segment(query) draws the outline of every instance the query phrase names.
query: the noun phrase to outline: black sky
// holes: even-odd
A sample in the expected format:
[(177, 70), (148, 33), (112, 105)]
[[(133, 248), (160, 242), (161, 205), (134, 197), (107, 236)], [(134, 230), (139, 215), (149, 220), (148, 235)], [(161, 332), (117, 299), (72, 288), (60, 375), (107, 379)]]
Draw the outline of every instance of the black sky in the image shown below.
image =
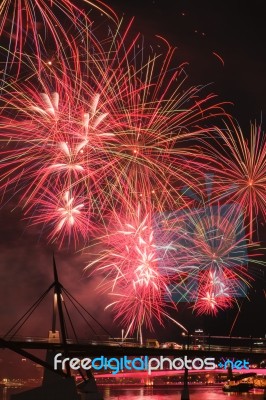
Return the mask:
[[(176, 58), (179, 62), (185, 61), (189, 63), (187, 70), (190, 84), (211, 84), (211, 90), (218, 94), (222, 100), (233, 102), (234, 106), (230, 110), (244, 129), (248, 129), (250, 121), (263, 121), (266, 108), (265, 89), (265, 70), (266, 62), (265, 39), (265, 11), (263, 11), (263, 1), (245, 2), (234, 1), (228, 2), (205, 0), (141, 0), (131, 1), (111, 0), (108, 4), (112, 5), (120, 16), (123, 12), (125, 17), (135, 16), (135, 28), (141, 32), (152, 42), (155, 34), (159, 34), (167, 39), (172, 46), (177, 47)], [(215, 56), (213, 52), (222, 57), (224, 64)]]

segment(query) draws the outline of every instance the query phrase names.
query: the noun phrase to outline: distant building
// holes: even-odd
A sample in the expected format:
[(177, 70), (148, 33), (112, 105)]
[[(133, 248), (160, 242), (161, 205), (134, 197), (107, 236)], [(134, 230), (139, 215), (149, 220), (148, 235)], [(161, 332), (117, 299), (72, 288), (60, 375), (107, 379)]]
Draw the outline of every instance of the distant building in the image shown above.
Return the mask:
[(193, 345), (199, 347), (204, 347), (205, 342), (204, 331), (201, 329), (195, 329), (193, 336)]

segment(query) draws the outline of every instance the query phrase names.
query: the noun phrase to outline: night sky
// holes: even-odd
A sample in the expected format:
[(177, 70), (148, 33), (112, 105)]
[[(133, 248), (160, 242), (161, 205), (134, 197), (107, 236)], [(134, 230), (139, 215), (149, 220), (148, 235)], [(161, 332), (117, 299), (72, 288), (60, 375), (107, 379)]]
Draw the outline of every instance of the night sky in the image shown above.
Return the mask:
[[(261, 123), (265, 130), (266, 100), (265, 92), (266, 86), (265, 13), (263, 9), (263, 1), (256, 0), (245, 3), (237, 1), (226, 2), (207, 0), (140, 0), (128, 1), (110, 0), (108, 4), (128, 22), (133, 15), (135, 19), (133, 30), (142, 32), (146, 43), (156, 46), (158, 42), (154, 35), (159, 34), (167, 39), (173, 47), (177, 47), (175, 58), (177, 63), (187, 62), (186, 71), (188, 75), (187, 85), (208, 85), (208, 90), (217, 94), (220, 101), (228, 102), (226, 108), (238, 121), (244, 132), (248, 132), (250, 121)], [(39, 229), (27, 226), (27, 222), (23, 220), (22, 210), (18, 208), (14, 209), (16, 202), (15, 198), (0, 208), (0, 334), (4, 334), (9, 328), (52, 282), (52, 252), (55, 251), (60, 278), (69, 291), (115, 336), (119, 334), (121, 327), (114, 326), (111, 311), (102, 311), (107, 302), (106, 296), (97, 294), (94, 290), (98, 283), (98, 277), (88, 277), (82, 272), (86, 262), (86, 254), (75, 253), (73, 248), (66, 246), (59, 251), (51, 245), (47, 244)], [(266, 332), (266, 301), (263, 293), (266, 289), (265, 272), (258, 270), (254, 271), (256, 281), (250, 294), (250, 302), (246, 299), (240, 299), (241, 313), (237, 318), (233, 334), (242, 335), (264, 336)], [(238, 313), (237, 308), (224, 313), (219, 313), (217, 318), (203, 317), (198, 319), (192, 312), (191, 305), (181, 304), (178, 312), (172, 315), (192, 331), (196, 328), (203, 328), (206, 333), (217, 334), (228, 334)], [(45, 336), (51, 327), (52, 298), (51, 302), (47, 302), (39, 312), (35, 312), (20, 334)], [(152, 334), (162, 340), (173, 340), (180, 334), (168, 321), (164, 330)], [(83, 327), (82, 322), (80, 327), (81, 337)]]
[[(263, 1), (248, 2), (244, 4), (236, 1), (226, 2), (205, 0), (201, 1), (193, 0), (147, 0), (130, 2), (115, 0), (109, 2), (120, 16), (124, 11), (125, 17), (135, 16), (135, 28), (143, 33), (148, 40), (154, 41), (154, 35), (158, 34), (167, 39), (171, 45), (177, 48), (176, 57), (177, 62), (188, 62), (187, 72), (190, 84), (210, 84), (209, 90), (218, 94), (221, 100), (233, 103), (228, 109), (239, 122), (243, 130), (249, 128), (250, 121), (263, 122), (266, 107), (265, 90), (265, 65), (266, 61), (265, 42), (265, 12), (263, 12)], [(220, 60), (213, 53), (218, 55), (224, 60), (224, 67)]]

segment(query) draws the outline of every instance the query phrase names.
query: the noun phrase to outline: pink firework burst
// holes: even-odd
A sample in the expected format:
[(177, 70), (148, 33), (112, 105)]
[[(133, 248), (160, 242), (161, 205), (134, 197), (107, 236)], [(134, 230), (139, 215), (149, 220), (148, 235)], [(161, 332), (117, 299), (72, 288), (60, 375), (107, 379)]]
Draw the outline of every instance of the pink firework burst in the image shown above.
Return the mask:
[(48, 232), (48, 240), (51, 242), (56, 242), (60, 248), (67, 239), (75, 244), (79, 243), (81, 238), (85, 241), (95, 230), (95, 226), (92, 220), (92, 207), (87, 197), (75, 186), (74, 188), (53, 187), (53, 191), (47, 190), (43, 192), (41, 197), (35, 200), (33, 205), (26, 213), (32, 213), (32, 215), (26, 218), (30, 220), (30, 224), (44, 226)]
[[(172, 319), (164, 309), (170, 298), (170, 293), (167, 285), (169, 281), (167, 274), (162, 274), (159, 267), (159, 263), (160, 257), (156, 248), (156, 244), (154, 238), (154, 226), (152, 222), (151, 213), (139, 205), (135, 209), (131, 208), (131, 214), (127, 210), (126, 217), (119, 213), (113, 215), (111, 226), (108, 235), (103, 237), (101, 242), (104, 248), (97, 258), (87, 266), (87, 269), (96, 265), (96, 270), (104, 275), (101, 285), (102, 290), (107, 291), (113, 300), (108, 307), (112, 307), (115, 314), (127, 328), (127, 334), (137, 329), (141, 337), (142, 326), (145, 326), (151, 330), (153, 329), (153, 320), (157, 320), (161, 325), (163, 322), (163, 317)], [(178, 325), (184, 329), (186, 329), (176, 321), (172, 320)]]
[(213, 315), (217, 315), (219, 310), (224, 310), (233, 306), (237, 292), (235, 289), (237, 277), (235, 276), (233, 272), (230, 272), (230, 278), (228, 272), (225, 274), (218, 273), (215, 271), (206, 271), (202, 275), (199, 287), (196, 296), (197, 298), (193, 307), (197, 314), (197, 315), (208, 314)]
[[(21, 200), (26, 204), (39, 196), (43, 189), (47, 188), (51, 189), (59, 181), (71, 186), (83, 181), (84, 188), (89, 187), (92, 193), (97, 182), (106, 175), (108, 161), (103, 157), (104, 149), (112, 139), (113, 134), (105, 131), (104, 120), (108, 114), (97, 110), (99, 102), (99, 95), (92, 95), (90, 104), (88, 100), (84, 104), (81, 99), (71, 97), (71, 89), (67, 94), (63, 89), (63, 82), (59, 81), (58, 86), (62, 83), (60, 93), (55, 92), (51, 94), (43, 93), (39, 94), (30, 87), (21, 97), (18, 95), (8, 101), (8, 107), (14, 113), (18, 114), (19, 118), (15, 119), (3, 115), (1, 119), (1, 139), (7, 142), (6, 151), (2, 153), (2, 181), (7, 180), (10, 188), (14, 185), (18, 191), (18, 182), (24, 191)], [(1, 111), (6, 113), (6, 108)]]

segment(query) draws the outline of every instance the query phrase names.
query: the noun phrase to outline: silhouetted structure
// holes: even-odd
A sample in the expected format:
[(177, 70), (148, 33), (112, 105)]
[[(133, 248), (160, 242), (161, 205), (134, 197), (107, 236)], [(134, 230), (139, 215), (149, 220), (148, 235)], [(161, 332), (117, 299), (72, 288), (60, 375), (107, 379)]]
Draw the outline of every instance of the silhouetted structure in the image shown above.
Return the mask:
[[(11, 400), (95, 400), (103, 400), (102, 396), (99, 392), (95, 381), (91, 371), (88, 371), (86, 380), (84, 377), (84, 382), (77, 386), (74, 379), (71, 375), (70, 365), (67, 362), (66, 367), (66, 373), (59, 369), (55, 371), (53, 368), (54, 362), (54, 358), (57, 353), (52, 350), (47, 350), (45, 364), (41, 360), (37, 358), (34, 360), (45, 366), (43, 379), (41, 387), (36, 388), (16, 394), (11, 395)], [(52, 331), (49, 332), (49, 342), (56, 343), (61, 342), (63, 348), (62, 357), (68, 357), (69, 355), (66, 331), (66, 323), (63, 308), (63, 298), (62, 293), (64, 288), (63, 287), (59, 280), (54, 255), (53, 258), (53, 262), (54, 282), (49, 288), (45, 295), (49, 292), (51, 288), (54, 288), (53, 310)], [(56, 321), (57, 315), (59, 316), (60, 332), (56, 330)], [(81, 393), (78, 395), (78, 388)], [(82, 378), (84, 376), (81, 371)]]

